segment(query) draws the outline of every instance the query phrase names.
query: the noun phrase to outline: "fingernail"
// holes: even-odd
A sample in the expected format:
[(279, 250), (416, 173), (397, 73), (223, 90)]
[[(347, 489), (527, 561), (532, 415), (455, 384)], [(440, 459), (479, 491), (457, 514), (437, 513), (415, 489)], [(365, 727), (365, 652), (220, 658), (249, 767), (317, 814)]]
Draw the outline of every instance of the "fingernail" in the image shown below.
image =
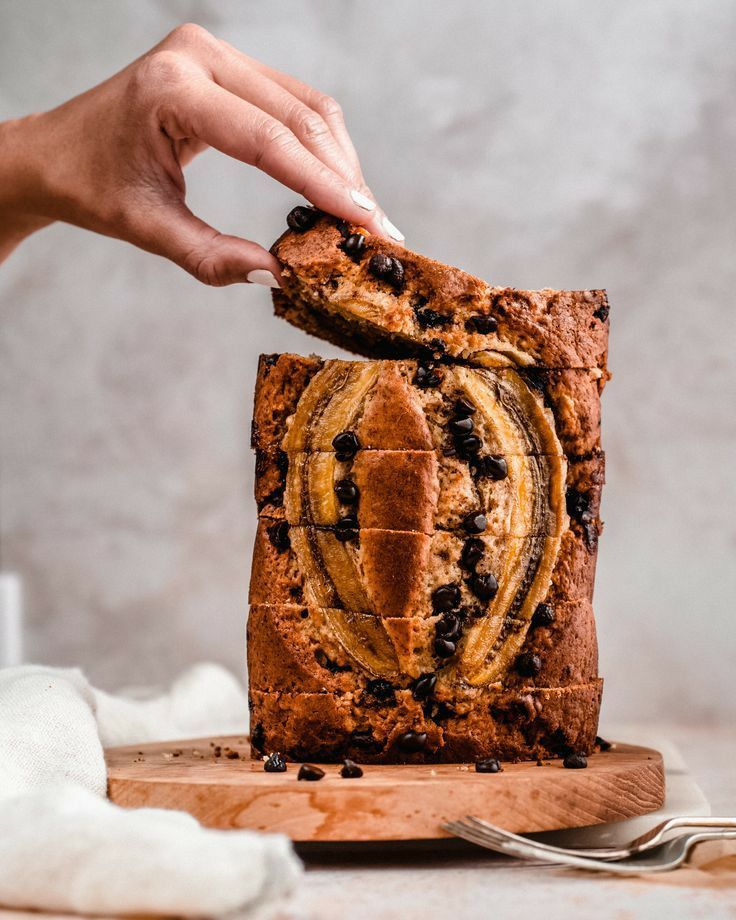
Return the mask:
[(384, 215), (382, 219), (382, 225), (387, 234), (393, 239), (400, 242), (404, 241), (405, 237), (397, 227)]
[(372, 212), (376, 206), (375, 202), (357, 190), (351, 190), (350, 193), (352, 199), (359, 207)]
[(251, 283), (258, 284), (274, 288), (280, 288), (280, 284), (271, 271), (260, 269), (256, 269), (250, 271), (247, 275), (247, 281)]

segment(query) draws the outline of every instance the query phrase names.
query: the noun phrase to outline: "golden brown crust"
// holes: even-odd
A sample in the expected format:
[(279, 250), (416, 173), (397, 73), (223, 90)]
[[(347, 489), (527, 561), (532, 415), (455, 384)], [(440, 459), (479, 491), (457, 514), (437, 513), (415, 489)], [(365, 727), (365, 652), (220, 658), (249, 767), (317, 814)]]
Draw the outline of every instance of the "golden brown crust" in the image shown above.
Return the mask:
[[(293, 761), (334, 762), (346, 757), (365, 763), (470, 762), (489, 757), (515, 761), (564, 756), (570, 750), (591, 753), (595, 744), (602, 682), (594, 681), (580, 686), (522, 691), (482, 691), (471, 701), (452, 707), (425, 707), (406, 691), (399, 691), (389, 707), (363, 694), (282, 694), (251, 691), (251, 737), (258, 742), (251, 751), (254, 757), (277, 750)], [(406, 753), (403, 737), (409, 731), (416, 732), (424, 743), (420, 752)]]
[[(446, 355), (477, 362), (488, 349), (549, 368), (596, 367), (605, 373), (608, 329), (608, 302), (604, 291), (523, 291), (492, 287), (471, 275), (412, 252), (392, 242), (366, 234), (363, 253), (357, 262), (342, 250), (343, 237), (335, 219), (323, 216), (305, 233), (286, 232), (271, 248), (281, 265), (283, 288), (273, 297), (277, 313), (305, 330), (374, 357), (381, 353), (391, 357), (406, 355), (413, 348), (432, 350), (431, 343), (440, 341)], [(401, 261), (404, 281), (399, 285), (378, 278), (369, 266), (372, 256), (379, 254)], [(479, 333), (473, 318), (490, 316), (495, 321), (496, 331)]]
[[(410, 688), (420, 675), (437, 672), (442, 666), (433, 649), (439, 617), (385, 619), (368, 615), (358, 627), (365, 637), (365, 643), (393, 645), (394, 673), (374, 673), (356, 661), (331, 629), (336, 617), (346, 617), (345, 611), (328, 611), (296, 605), (273, 606), (257, 605), (251, 607), (248, 623), (248, 668), (250, 689), (266, 692), (343, 693), (366, 690), (371, 680), (384, 676), (394, 688)], [(502, 682), (503, 688), (558, 687), (589, 682), (597, 677), (597, 644), (593, 612), (589, 600), (557, 604), (552, 611), (552, 622), (545, 625), (534, 621), (521, 648), (519, 667), (511, 669)], [(437, 688), (437, 695), (450, 705), (454, 698), (454, 690)], [(538, 656), (538, 667), (524, 668), (531, 660), (529, 656)]]

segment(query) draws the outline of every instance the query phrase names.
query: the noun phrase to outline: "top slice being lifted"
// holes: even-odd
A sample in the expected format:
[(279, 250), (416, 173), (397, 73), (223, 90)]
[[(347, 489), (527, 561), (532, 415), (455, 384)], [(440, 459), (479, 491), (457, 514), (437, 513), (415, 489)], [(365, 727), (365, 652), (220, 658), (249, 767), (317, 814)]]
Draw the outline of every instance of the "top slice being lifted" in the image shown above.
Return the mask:
[(465, 362), (482, 367), (512, 366), (554, 368), (593, 368), (607, 378), (608, 303), (605, 291), (527, 291), (494, 287), (460, 270), (437, 262), (311, 208), (298, 207), (289, 214), (289, 228), (271, 248), (281, 265), (284, 289), (273, 291), (275, 313), (311, 334), (368, 357), (404, 357), (410, 355)]

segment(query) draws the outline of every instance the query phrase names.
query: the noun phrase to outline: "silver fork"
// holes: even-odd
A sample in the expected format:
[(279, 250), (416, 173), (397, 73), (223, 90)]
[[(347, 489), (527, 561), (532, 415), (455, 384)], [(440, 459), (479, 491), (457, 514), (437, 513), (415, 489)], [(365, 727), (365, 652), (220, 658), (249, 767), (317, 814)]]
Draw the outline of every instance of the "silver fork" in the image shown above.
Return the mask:
[[(531, 840), (474, 817), (467, 816), (462, 823), (472, 826), (477, 835), (483, 836), (486, 841), (499, 844), (511, 842), (522, 845), (526, 848), (533, 847), (537, 852), (537, 858), (549, 858), (551, 854), (563, 854), (573, 856), (582, 856), (589, 859), (620, 860), (652, 848), (663, 842), (666, 834), (677, 828), (697, 828), (736, 829), (736, 817), (688, 816), (679, 816), (673, 817), (659, 824), (623, 847), (585, 848), (569, 848), (559, 847), (536, 840)], [(454, 833), (448, 824), (444, 827)], [(507, 846), (501, 852), (510, 852)]]
[[(693, 846), (700, 842), (710, 840), (736, 839), (736, 830), (721, 830), (701, 831), (683, 834), (673, 839), (642, 850), (632, 856), (616, 861), (593, 859), (567, 852), (546, 852), (546, 858), (549, 864), (622, 875), (637, 875), (647, 873), (668, 871), (676, 868), (684, 862)], [(492, 842), (472, 825), (464, 821), (455, 821), (446, 823), (445, 828), (457, 836), (495, 851), (525, 859), (539, 860), (540, 850), (526, 841), (522, 843), (510, 840)]]

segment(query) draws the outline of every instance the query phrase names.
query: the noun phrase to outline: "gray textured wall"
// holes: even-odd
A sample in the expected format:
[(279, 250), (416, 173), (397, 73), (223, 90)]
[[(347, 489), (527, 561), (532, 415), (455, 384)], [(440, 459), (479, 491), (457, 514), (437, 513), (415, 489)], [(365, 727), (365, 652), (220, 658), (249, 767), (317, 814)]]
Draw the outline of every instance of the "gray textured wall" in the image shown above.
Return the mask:
[[(51, 106), (117, 70), (182, 20), (193, 19), (249, 53), (296, 74), (341, 99), (371, 186), (413, 247), (497, 282), (524, 287), (608, 287), (612, 304), (611, 383), (605, 395), (604, 418), (609, 471), (597, 599), (608, 714), (617, 717), (733, 718), (736, 653), (735, 577), (736, 241), (736, 6), (728, 0), (499, 2), (276, 2), (0, 0), (0, 119)], [(0, 269), (1, 511), (3, 562), (26, 578), (29, 653), (35, 660), (80, 664), (105, 685), (166, 678), (185, 664), (208, 656), (241, 669), (248, 561), (253, 530), (252, 464), (247, 437), (256, 355), (273, 349), (337, 354), (272, 318), (266, 292), (259, 288), (206, 289), (163, 261), (70, 227), (54, 226), (31, 239)], [(191, 202), (210, 223), (270, 243), (295, 197), (256, 172), (209, 152), (188, 169)]]

